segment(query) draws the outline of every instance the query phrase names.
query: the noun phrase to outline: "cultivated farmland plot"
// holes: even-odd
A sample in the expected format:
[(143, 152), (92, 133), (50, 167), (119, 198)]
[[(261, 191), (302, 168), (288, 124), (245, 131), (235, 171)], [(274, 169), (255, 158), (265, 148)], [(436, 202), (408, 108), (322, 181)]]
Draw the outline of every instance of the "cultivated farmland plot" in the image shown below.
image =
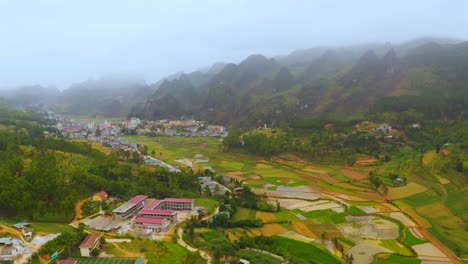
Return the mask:
[[(427, 204), (426, 199), (412, 198), (427, 194), (428, 188), (419, 182), (411, 182), (401, 187), (390, 187), (386, 196), (376, 191), (370, 183), (366, 167), (353, 167), (325, 166), (313, 164), (289, 154), (278, 157), (273, 157), (268, 160), (239, 151), (221, 152), (218, 139), (208, 138), (186, 138), (176, 137), (154, 138), (131, 136), (130, 141), (146, 145), (157, 153), (161, 152), (165, 160), (169, 163), (201, 169), (209, 167), (219, 174), (226, 175), (248, 185), (258, 194), (266, 193), (271, 201), (279, 202), (283, 210), (288, 213), (286, 218), (271, 213), (257, 212), (241, 208), (233, 219), (253, 219), (258, 218), (265, 222), (287, 219), (286, 223), (274, 223), (266, 224), (261, 228), (253, 228), (246, 230), (239, 228), (228, 233), (230, 238), (238, 240), (240, 233), (252, 236), (263, 235), (279, 235), (305, 242), (317, 242), (331, 245), (331, 239), (320, 240), (320, 236), (325, 232), (332, 236), (348, 238), (356, 245), (349, 247), (347, 254), (353, 254), (356, 263), (371, 263), (377, 253), (396, 253), (411, 256), (409, 249), (398, 241), (400, 228), (397, 222), (406, 227), (412, 227), (418, 225), (394, 203), (388, 202), (395, 199), (399, 202), (403, 199), (410, 199), (416, 203)], [(379, 214), (389, 217), (396, 222), (379, 217)], [(422, 254), (425, 246), (420, 246), (419, 250)], [(330, 248), (332, 253), (336, 251)]]

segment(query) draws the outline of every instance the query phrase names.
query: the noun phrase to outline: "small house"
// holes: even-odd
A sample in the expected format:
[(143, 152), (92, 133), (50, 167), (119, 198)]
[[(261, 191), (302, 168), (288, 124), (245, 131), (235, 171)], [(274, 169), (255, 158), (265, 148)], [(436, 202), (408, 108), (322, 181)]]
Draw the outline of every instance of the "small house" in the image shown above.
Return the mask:
[(244, 192), (244, 188), (242, 187), (236, 187), (235, 189), (234, 187), (234, 192), (235, 194), (239, 194)]
[(100, 202), (108, 200), (108, 198), (109, 198), (107, 193), (103, 191), (99, 192), (98, 192), (93, 195), (92, 199), (93, 201)]
[(14, 223), (13, 227), (19, 230), (22, 230), (23, 229), (31, 226), (30, 223), (24, 222), (20, 222), (15, 224)]
[(99, 246), (101, 238), (101, 235), (99, 234), (91, 234), (87, 236), (79, 246), (81, 255), (83, 257), (89, 257), (92, 255), (92, 251)]

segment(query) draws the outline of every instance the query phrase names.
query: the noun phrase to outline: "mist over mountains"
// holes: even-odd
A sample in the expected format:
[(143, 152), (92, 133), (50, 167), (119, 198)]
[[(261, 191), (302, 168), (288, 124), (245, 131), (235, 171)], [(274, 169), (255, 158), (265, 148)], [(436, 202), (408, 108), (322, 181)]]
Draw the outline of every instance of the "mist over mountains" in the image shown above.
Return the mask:
[[(178, 118), (182, 116), (191, 116), (216, 123), (238, 126), (257, 126), (262, 125), (277, 126), (282, 123), (309, 118), (346, 119), (361, 117), (380, 104), (385, 98), (404, 97), (424, 98), (429, 94), (439, 97), (443, 105), (455, 97), (463, 99), (458, 106), (462, 109), (467, 105), (467, 83), (468, 61), (468, 43), (449, 39), (424, 38), (396, 45), (388, 43), (359, 45), (333, 48), (321, 47), (294, 51), (288, 55), (269, 58), (259, 54), (249, 56), (238, 64), (218, 63), (191, 73), (176, 73), (153, 84), (147, 84), (141, 76), (111, 76), (77, 83), (62, 91), (54, 87), (26, 86), (7, 91), (2, 91), (0, 95), (19, 105), (42, 104), (60, 113), (114, 116), (136, 116), (149, 119)], [(467, 114), (461, 110), (460, 115)]]

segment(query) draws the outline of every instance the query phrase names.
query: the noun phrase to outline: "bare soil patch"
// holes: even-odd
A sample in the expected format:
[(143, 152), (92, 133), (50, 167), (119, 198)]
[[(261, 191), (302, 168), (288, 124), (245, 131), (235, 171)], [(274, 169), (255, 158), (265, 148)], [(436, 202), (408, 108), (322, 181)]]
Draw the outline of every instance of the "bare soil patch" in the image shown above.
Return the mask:
[(432, 151), (425, 153), (422, 159), (423, 164), (427, 164), (431, 162), (436, 156), (437, 158), (437, 153), (435, 151)]
[(371, 165), (378, 161), (378, 160), (373, 157), (369, 156), (365, 157), (363, 157), (357, 158), (355, 163), (354, 165), (358, 167), (361, 166), (366, 166)]
[(308, 237), (302, 235), (296, 232), (292, 231), (289, 231), (285, 233), (280, 235), (281, 236), (289, 238), (303, 242), (305, 242), (307, 243), (315, 241), (315, 239)]
[(270, 236), (282, 234), (288, 231), (288, 230), (279, 224), (266, 224), (261, 228), (259, 229), (262, 235), (263, 234), (265, 236)]
[(344, 207), (340, 204), (335, 202), (327, 201), (316, 201), (318, 202), (313, 202), (313, 204), (309, 206), (300, 208), (303, 211), (307, 212), (319, 210), (332, 209), (336, 208), (340, 208)]
[(279, 199), (277, 200), (280, 204), (282, 208), (283, 207), (289, 210), (297, 209), (299, 208), (308, 206), (313, 205), (313, 203), (309, 201), (307, 201), (296, 199)]
[(92, 197), (88, 197), (88, 198), (83, 199), (77, 202), (75, 206), (75, 216), (72, 222), (74, 222), (80, 219), (81, 219), (82, 215), (82, 210), (81, 208), (84, 203)]
[(316, 239), (318, 236), (314, 233), (301, 221), (292, 221), (292, 227), (295, 232), (297, 232), (297, 233), (310, 238)]
[(419, 255), (426, 257), (430, 257), (447, 258), (447, 260), (449, 260), (445, 254), (432, 244), (430, 243), (423, 243), (425, 244), (421, 244), (413, 246), (413, 248), (418, 254)]
[(277, 219), (275, 215), (275, 214), (267, 212), (257, 211), (256, 214), (256, 218), (258, 218), (262, 220), (263, 221), (270, 221), (275, 220)]
[(363, 264), (372, 263), (373, 257), (377, 254), (386, 252), (387, 253), (391, 253), (391, 251), (382, 247), (369, 243), (362, 243), (353, 247), (347, 251), (347, 254), (352, 254), (354, 258), (354, 263), (359, 264)]
[(345, 176), (353, 180), (357, 181), (366, 180), (369, 178), (368, 175), (365, 174), (348, 168), (344, 168), (340, 170)]
[(378, 217), (368, 216), (347, 216), (346, 219), (348, 222), (337, 225), (338, 229), (347, 237), (353, 239), (359, 240), (363, 238), (372, 239), (396, 239), (398, 236), (398, 226), (394, 223)]
[(296, 198), (300, 198), (313, 200), (318, 199), (322, 197), (319, 193), (312, 191), (310, 187), (306, 186), (288, 187), (290, 186), (279, 186), (278, 185), (277, 190), (265, 190), (266, 193), (270, 196), (278, 196)]
[(451, 181), (449, 179), (445, 178), (439, 178), (439, 182), (444, 185), (451, 183)]
[(403, 225), (407, 226), (408, 227), (412, 227), (417, 225), (408, 217), (402, 213), (400, 212), (392, 212), (394, 213), (390, 213), (390, 217), (391, 217), (398, 220), (403, 223)]

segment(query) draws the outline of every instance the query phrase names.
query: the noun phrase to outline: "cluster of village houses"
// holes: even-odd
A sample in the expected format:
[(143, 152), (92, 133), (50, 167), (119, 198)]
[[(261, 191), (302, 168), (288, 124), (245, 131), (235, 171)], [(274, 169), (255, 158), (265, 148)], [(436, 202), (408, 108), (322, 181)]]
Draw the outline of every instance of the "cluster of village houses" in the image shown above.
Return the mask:
[(56, 127), (65, 138), (78, 139), (86, 139), (94, 141), (99, 137), (120, 136), (125, 131), (134, 133), (138, 135), (167, 136), (200, 136), (223, 137), (227, 136), (227, 131), (224, 126), (216, 125), (208, 125), (204, 122), (191, 119), (171, 120), (158, 120), (154, 121), (146, 120), (141, 120), (138, 118), (133, 118), (116, 122), (102, 121), (104, 122), (80, 122), (65, 118), (52, 112), (47, 112), (47, 117), (57, 122)]
[[(129, 142), (125, 136), (124, 131), (133, 130), (139, 135), (164, 136), (202, 136), (225, 137), (228, 132), (224, 126), (207, 125), (203, 122), (191, 119), (183, 120), (166, 120), (148, 121), (135, 118), (118, 122), (110, 122), (106, 121), (85, 123), (67, 119), (52, 112), (47, 112), (48, 118), (57, 122), (55, 128), (60, 132), (63, 137), (71, 139), (85, 139), (91, 142), (98, 142), (115, 149), (126, 151), (133, 153), (137, 152), (146, 164), (165, 168), (170, 171), (178, 171), (180, 170), (164, 162), (161, 158), (157, 159), (149, 155), (143, 154), (136, 143)], [(54, 136), (50, 134), (47, 136)]]

